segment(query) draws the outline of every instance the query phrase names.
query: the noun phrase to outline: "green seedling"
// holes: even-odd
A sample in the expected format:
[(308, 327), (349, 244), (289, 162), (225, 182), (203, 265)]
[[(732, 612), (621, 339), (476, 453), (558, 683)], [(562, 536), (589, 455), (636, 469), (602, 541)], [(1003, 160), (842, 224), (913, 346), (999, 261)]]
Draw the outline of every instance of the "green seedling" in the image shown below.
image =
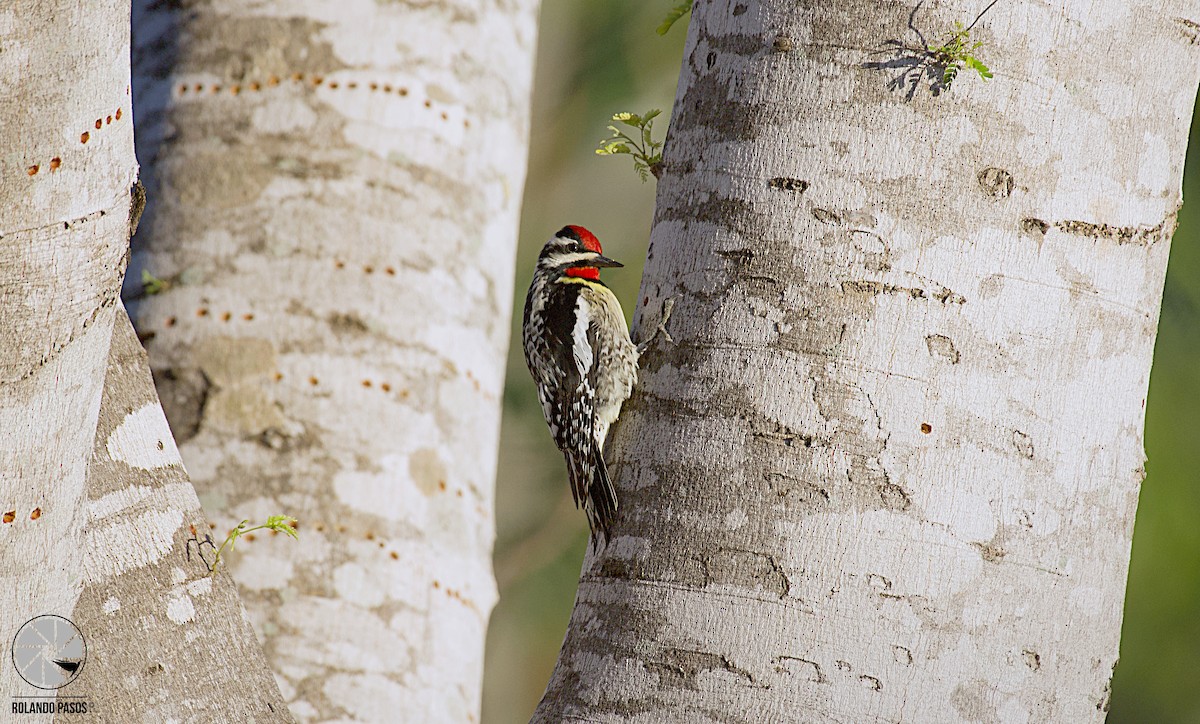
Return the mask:
[(222, 557), (227, 547), (231, 553), (237, 540), (249, 533), (260, 530), (269, 530), (282, 532), (294, 539), (298, 539), (298, 533), (293, 524), (297, 522), (296, 518), (284, 515), (268, 516), (267, 521), (263, 524), (252, 527), (247, 527), (250, 521), (244, 520), (231, 530), (225, 540), (217, 550), (212, 564), (210, 568), (210, 575), (215, 575), (222, 560)]
[(141, 272), (141, 278), (142, 290), (145, 295), (155, 295), (160, 293), (170, 287), (170, 282), (156, 277), (144, 268)]
[(994, 76), (986, 65), (975, 56), (975, 52), (984, 45), (981, 41), (970, 41), (970, 29), (959, 22), (955, 22), (955, 35), (947, 43), (931, 50), (936, 63), (943, 67), (941, 84), (945, 89), (949, 89), (960, 71), (965, 68), (975, 70), (984, 81)]
[(634, 168), (644, 182), (648, 180), (650, 173), (659, 179), (662, 171), (662, 142), (652, 140), (652, 120), (661, 114), (661, 110), (653, 109), (642, 115), (627, 112), (615, 113), (610, 120), (629, 128), (630, 132), (615, 125), (608, 125), (611, 136), (600, 141), (595, 153), (600, 156), (629, 155), (634, 159)]

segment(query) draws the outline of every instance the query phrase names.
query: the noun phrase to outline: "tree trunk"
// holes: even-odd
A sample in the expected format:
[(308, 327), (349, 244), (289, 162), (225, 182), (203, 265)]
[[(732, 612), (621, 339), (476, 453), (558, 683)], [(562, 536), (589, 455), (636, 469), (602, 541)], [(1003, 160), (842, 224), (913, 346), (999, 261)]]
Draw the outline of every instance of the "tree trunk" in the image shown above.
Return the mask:
[[(912, 11), (905, 5), (714, 1), (695, 5), (641, 295), (648, 330), (663, 299), (674, 298), (673, 347), (659, 344), (644, 356), (641, 384), (614, 433), (613, 458), (622, 514), (608, 549), (585, 561), (568, 635), (535, 721), (586, 721), (1095, 722), (1103, 720), (1117, 650), (1130, 539), (1143, 463), (1143, 407), (1200, 57), (1194, 4), (1179, 2), (997, 3), (970, 33), (996, 77), (988, 83), (964, 69), (949, 89), (937, 87), (942, 69), (920, 67), (923, 53), (884, 42), (920, 43), (909, 22), (936, 48), (979, 13), (979, 3), (949, 2)], [(906, 69), (922, 74), (912, 96), (887, 84)]]
[[(265, 721), (289, 721), (254, 634), (245, 622), (229, 577), (209, 578), (201, 562), (185, 563), (189, 523), (201, 520), (198, 502), (183, 470), (157, 404), (145, 361), (119, 299), (129, 237), (145, 198), (137, 190), (130, 97), (128, 1), (116, 0), (97, 4), (55, 3), (23, 14), (7, 32), (0, 58), (0, 75), (21, 80), (0, 90), (10, 123), (0, 177), (0, 235), (6, 257), (0, 258), (0, 334), (6, 342), (0, 357), (0, 558), (4, 584), (0, 602), (2, 635), (22, 641), (0, 678), (15, 707), (53, 705), (57, 694), (110, 722), (139, 721), (152, 712), (165, 722), (173, 716), (246, 711)], [(42, 616), (66, 617), (81, 631), (87, 648), (62, 647), (75, 634), (57, 624), (56, 653), (79, 666), (49, 672), (20, 655), (30, 650), (25, 623)], [(187, 637), (187, 660), (180, 657), (180, 639)], [(48, 633), (33, 622), (33, 636)]]
[(536, 3), (532, 0), (498, 3), (300, 3), (275, 0), (259, 3), (195, 3), (183, 11), (143, 1), (135, 15), (135, 70), (141, 147), (152, 199), (130, 268), (164, 279), (167, 288), (130, 306), (148, 348), (164, 406), (202, 500), (221, 529), (278, 513), (299, 518), (300, 540), (262, 536), (242, 543), (229, 565), (294, 713), (301, 720), (385, 720), (400, 712), (414, 721), (477, 721), (484, 635), (496, 592), (491, 570), (494, 475), (518, 213), (525, 166)]
[[(214, 549), (204, 542), (208, 528), (156, 396), (146, 355), (122, 306), (114, 328), (93, 454), (88, 468), (84, 566), (86, 586), (70, 618), (86, 637), (88, 661), (71, 693), (82, 691), (92, 698), (92, 712), (110, 721), (220, 720), (242, 715), (269, 722), (292, 720), (228, 574), (208, 575)], [(181, 641), (186, 642), (186, 655), (181, 654)]]
[[(24, 621), (45, 613), (68, 614), (81, 591), (82, 514), (87, 461), (96, 425), (108, 350), (129, 231), (130, 191), (137, 177), (128, 92), (128, 2), (107, 0), (85, 10), (74, 3), (59, 2), (9, 21), (0, 55), (0, 77), (20, 80), (0, 84), (0, 106), (6, 109), (0, 170), (0, 368), (0, 570), (4, 578), (0, 599), (5, 635), (11, 636)], [(6, 691), (25, 686), (12, 666), (4, 665), (0, 677)], [(123, 118), (97, 130), (92, 124), (119, 111)]]

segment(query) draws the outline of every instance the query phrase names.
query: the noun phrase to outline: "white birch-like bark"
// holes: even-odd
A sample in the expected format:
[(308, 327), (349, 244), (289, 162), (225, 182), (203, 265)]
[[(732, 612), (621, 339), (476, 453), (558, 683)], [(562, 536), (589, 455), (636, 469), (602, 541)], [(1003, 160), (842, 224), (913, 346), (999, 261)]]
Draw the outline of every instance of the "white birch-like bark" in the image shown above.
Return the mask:
[[(7, 642), (0, 683), (6, 697), (66, 694), (88, 706), (88, 715), (110, 722), (212, 720), (248, 714), (260, 721), (291, 721), (228, 576), (209, 579), (201, 561), (186, 564), (187, 523), (203, 520), (148, 378), (149, 369), (118, 298), (130, 235), (141, 207), (133, 145), (129, 60), (129, 1), (111, 0), (87, 5), (62, 1), (0, 11), (0, 78), (0, 102), (6, 110), (0, 164), (0, 366), (0, 632)], [(7, 655), (8, 643), (23, 623), (42, 614), (66, 617), (82, 631), (87, 648), (78, 677), (57, 693), (26, 684)]]
[(203, 543), (209, 530), (155, 392), (146, 355), (122, 306), (114, 327), (93, 453), (88, 468), (83, 563), (85, 586), (70, 617), (86, 638), (87, 662), (67, 693), (89, 698), (89, 714), (108, 722), (238, 721), (289, 722), (291, 718), (230, 577), (222, 570), (212, 577), (207, 564), (214, 560), (213, 544)]
[[(82, 565), (85, 474), (97, 420), (109, 344), (130, 228), (131, 191), (137, 176), (130, 111), (128, 0), (99, 0), (95, 3), (49, 2), (32, 7), (10, 3), (0, 9), (0, 109), (0, 300), (0, 634), (9, 641), (25, 621), (42, 614), (69, 616), (84, 583)], [(0, 689), (7, 695), (36, 694), (7, 659), (0, 668)]]
[[(1051, 3), (1010, 0), (995, 5), (971, 34), (997, 77), (986, 83), (964, 70), (949, 91), (933, 96), (925, 78), (910, 102), (885, 86), (907, 61), (884, 41), (920, 42), (907, 28), (911, 7), (897, 4), (716, 0), (695, 4), (670, 134), (642, 293), (639, 329), (651, 329), (663, 299), (677, 299), (669, 327), (678, 345), (657, 344), (644, 357), (641, 383), (615, 432), (611, 455), (623, 512), (607, 550), (586, 560), (566, 641), (535, 721), (1102, 722), (1117, 652), (1130, 540), (1143, 464), (1143, 408), (1200, 58), (1200, 20), (1194, 3), (1139, 0)], [(913, 22), (936, 47), (981, 11), (980, 2), (926, 3)]]
[(285, 513), (299, 518), (300, 540), (261, 536), (241, 542), (229, 564), (294, 715), (302, 721), (478, 721), (484, 630), (497, 593), (491, 571), (495, 458), (511, 304), (514, 248), (526, 153), (536, 2), (327, 2), (229, 0), (192, 3), (181, 9), (142, 1), (134, 14), (139, 141), (151, 203), (135, 246), (133, 266), (166, 280), (169, 288), (130, 307), (147, 346), (163, 403), (204, 506), (222, 530), (244, 520)]

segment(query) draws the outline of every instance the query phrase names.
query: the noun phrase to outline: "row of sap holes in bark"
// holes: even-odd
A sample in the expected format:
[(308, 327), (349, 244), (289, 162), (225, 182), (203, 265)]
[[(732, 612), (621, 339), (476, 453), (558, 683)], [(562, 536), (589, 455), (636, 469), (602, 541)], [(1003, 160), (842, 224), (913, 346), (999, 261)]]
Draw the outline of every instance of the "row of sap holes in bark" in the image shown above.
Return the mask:
[[(196, 310), (196, 317), (202, 319), (218, 319), (223, 322), (227, 323), (233, 320), (234, 313), (230, 311), (225, 311), (218, 315), (214, 315), (208, 307), (201, 307)], [(363, 379), (360, 385), (365, 388), (372, 388), (377, 385), (384, 392), (390, 392), (392, 388), (390, 383), (386, 382), (379, 383), (370, 379)], [(171, 328), (180, 322), (177, 316), (169, 316), (162, 323), (163, 328)], [(479, 381), (469, 370), (465, 374), (477, 391), (481, 390), (481, 385)], [(144, 343), (157, 335), (152, 331), (139, 334), (139, 339)], [(243, 321), (249, 322), (255, 320), (255, 315), (251, 313), (245, 313), (240, 316)], [(364, 265), (361, 270), (366, 274), (373, 274), (376, 268), (371, 265)], [(338, 260), (334, 260), (334, 267), (340, 270), (346, 268), (345, 262)], [(319, 385), (319, 378), (310, 375), (309, 380), (310, 385), (315, 386)], [(384, 272), (390, 276), (395, 276), (396, 272), (394, 267), (388, 266)], [(275, 372), (275, 381), (281, 381), (284, 377), (281, 372)], [(402, 390), (398, 393), (402, 399), (407, 398), (409, 391)]]
[[(431, 583), (431, 588), (443, 591), (447, 597), (453, 599), (474, 610), (478, 610), (474, 603), (463, 596), (461, 591), (448, 587), (443, 587), (439, 580), (435, 579)], [(240, 538), (244, 545), (256, 541), (256, 533), (249, 533)], [(323, 523), (317, 523), (311, 526), (317, 532), (325, 532), (327, 526)], [(396, 550), (388, 550), (388, 556), (393, 560), (399, 561), (400, 556)], [(338, 533), (346, 533), (349, 529), (344, 525), (339, 525), (335, 527), (330, 526), (331, 531), (335, 528)], [(375, 541), (377, 536), (371, 531), (367, 531), (363, 536), (366, 540)], [(385, 541), (377, 541), (378, 549), (388, 549)], [(197, 527), (192, 525), (191, 530), (194, 539), (198, 539)], [(298, 532), (301, 528), (300, 521), (294, 521), (293, 526)], [(278, 536), (279, 532), (271, 529), (268, 533), (272, 536)], [(208, 523), (210, 531), (216, 529), (216, 523)], [(462, 497), (463, 493), (461, 489), (456, 492), (458, 497)], [(441, 488), (445, 491), (445, 484), (441, 482)], [(306, 523), (304, 528), (310, 527)]]
[[(114, 120), (118, 121), (122, 118), (123, 112), (121, 108), (118, 108), (115, 113), (104, 118), (97, 118), (93, 123), (95, 130), (99, 130), (106, 125), (111, 125)], [(47, 165), (50, 172), (58, 171), (62, 164), (62, 160), (61, 156), (55, 156), (49, 160)], [(42, 165), (37, 163), (27, 166), (25, 171), (29, 177), (35, 176), (41, 171)], [(80, 136), (80, 144), (87, 144), (91, 137), (91, 131), (83, 131)]]
[[(196, 316), (200, 318), (210, 317), (211, 311), (208, 307), (202, 307), (197, 309)], [(163, 323), (163, 327), (172, 327), (178, 322), (178, 318), (174, 316), (170, 316), (165, 319)], [(228, 310), (219, 315), (219, 319), (224, 322), (228, 322), (232, 320), (234, 314)], [(376, 270), (373, 265), (365, 265), (361, 268), (364, 274), (373, 274)], [(396, 276), (396, 269), (391, 266), (386, 266), (383, 271), (389, 276)], [(346, 268), (346, 263), (340, 260), (335, 260), (334, 263), (335, 268), (340, 270)], [(240, 316), (245, 321), (253, 321), (255, 316), (253, 313), (245, 313)]]
[[(2, 518), (0, 518), (4, 524), (10, 524), (14, 522), (16, 518), (16, 510), (14, 509), (3, 514)], [(31, 511), (29, 518), (32, 520), (37, 520), (43, 515), (39, 506)]]
[[(239, 96), (243, 91), (255, 93), (270, 87), (277, 87), (283, 82), (279, 76), (270, 75), (265, 82), (253, 81), (243, 84), (231, 84), (227, 86), (219, 83), (203, 84), (205, 83), (181, 84), (176, 90), (176, 97), (181, 98), (206, 94), (216, 95), (228, 90), (230, 95)], [(362, 84), (357, 81), (350, 81), (343, 83), (336, 81), (326, 81), (324, 77), (318, 74), (292, 73), (290, 79), (294, 85), (302, 85), (307, 81), (314, 87), (324, 86), (333, 90), (356, 90), (363, 88), (371, 92), (394, 93), (401, 97), (409, 97), (409, 90), (403, 86), (394, 86), (388, 83), (369, 82)], [(433, 100), (426, 98), (422, 104), (427, 109), (433, 110)], [(449, 121), (449, 114), (443, 110), (440, 114), (442, 121)], [(470, 128), (470, 119), (463, 119), (464, 128)]]

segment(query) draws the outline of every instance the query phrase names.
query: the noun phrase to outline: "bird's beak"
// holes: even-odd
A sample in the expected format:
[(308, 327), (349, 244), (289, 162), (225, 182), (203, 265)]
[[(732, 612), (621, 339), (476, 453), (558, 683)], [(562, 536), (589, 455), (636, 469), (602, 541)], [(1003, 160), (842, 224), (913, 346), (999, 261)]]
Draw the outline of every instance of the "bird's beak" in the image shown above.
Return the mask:
[(623, 264), (602, 255), (597, 255), (586, 262), (588, 266), (600, 268), (617, 267), (623, 267)]

